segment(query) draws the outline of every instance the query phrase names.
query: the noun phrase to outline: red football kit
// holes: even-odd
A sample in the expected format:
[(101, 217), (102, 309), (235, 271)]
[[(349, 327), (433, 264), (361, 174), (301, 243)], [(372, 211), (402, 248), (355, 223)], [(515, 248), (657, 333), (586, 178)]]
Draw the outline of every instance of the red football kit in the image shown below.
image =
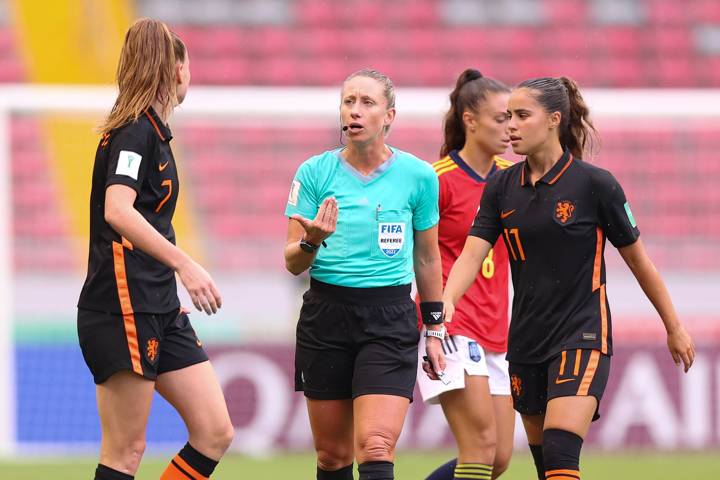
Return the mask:
[[(477, 341), (485, 350), (493, 352), (507, 352), (508, 324), (508, 253), (503, 241), (499, 239), (491, 250), (474, 282), (457, 304), (452, 322), (446, 324), (449, 335), (462, 335)], [(481, 177), (465, 163), (456, 151), (452, 151), (448, 156), (433, 164), (440, 183), (439, 206), (440, 216), (438, 232), (444, 285), (447, 281), (451, 268), (461, 253), (478, 210), (487, 179)], [(505, 169), (513, 163), (495, 156), (493, 166), (488, 174), (488, 178), (499, 169)]]

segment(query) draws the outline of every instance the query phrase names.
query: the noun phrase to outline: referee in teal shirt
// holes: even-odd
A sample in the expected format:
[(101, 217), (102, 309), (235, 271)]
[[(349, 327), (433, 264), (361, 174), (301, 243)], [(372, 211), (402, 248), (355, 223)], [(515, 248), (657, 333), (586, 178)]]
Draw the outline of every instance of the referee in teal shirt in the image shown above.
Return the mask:
[(427, 354), (436, 372), (442, 373), (444, 365), (441, 343), (443, 337), (441, 264), (437, 240), (438, 204), (438, 180), (431, 166), (412, 155), (385, 145), (385, 137), (395, 116), (394, 87), (388, 76), (367, 68), (350, 75), (342, 85), (340, 113), (347, 146), (312, 157), (300, 166), (291, 186), (286, 212), (289, 222), (285, 258), (287, 270), (296, 275), (310, 268), (311, 286), (304, 296), (297, 329), (295, 389), (305, 393), (317, 457), (317, 480), (352, 480), (353, 460), (357, 459), (360, 480), (385, 480), (394, 478), (394, 451), (412, 396), (415, 380), (419, 336), (415, 306), (409, 294), (414, 276), (421, 299), (433, 300), (421, 304), (421, 312), (428, 331)]

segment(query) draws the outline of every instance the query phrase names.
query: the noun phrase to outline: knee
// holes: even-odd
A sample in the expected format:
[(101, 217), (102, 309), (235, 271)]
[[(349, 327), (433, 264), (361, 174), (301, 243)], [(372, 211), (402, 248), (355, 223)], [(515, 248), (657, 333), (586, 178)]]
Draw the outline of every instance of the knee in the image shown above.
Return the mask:
[(493, 467), (493, 473), (495, 477), (497, 477), (504, 473), (508, 469), (510, 462), (510, 455), (496, 455)]
[(397, 439), (392, 435), (387, 432), (380, 431), (372, 432), (360, 439), (358, 445), (360, 452), (359, 457), (362, 457), (363, 461), (385, 461), (394, 458), (394, 451)]
[(354, 455), (352, 448), (347, 448), (339, 444), (331, 445), (329, 444), (324, 447), (318, 446), (316, 447), (317, 459), (317, 465), (321, 470), (330, 471), (336, 471), (353, 463)]
[(224, 452), (229, 448), (233, 441), (235, 433), (234, 428), (230, 420), (222, 425), (218, 425), (214, 430), (212, 435), (214, 447), (218, 450)]
[(116, 442), (104, 445), (103, 451), (101, 455), (100, 463), (120, 471), (129, 472), (136, 472), (138, 468), (146, 447), (146, 442), (144, 438), (140, 438), (133, 440)]
[(221, 422), (211, 425), (206, 425), (202, 428), (190, 432), (190, 443), (195, 447), (205, 452), (208, 452), (213, 457), (219, 457), (223, 455), (226, 450), (230, 447), (234, 437), (234, 428), (229, 420), (226, 422)]

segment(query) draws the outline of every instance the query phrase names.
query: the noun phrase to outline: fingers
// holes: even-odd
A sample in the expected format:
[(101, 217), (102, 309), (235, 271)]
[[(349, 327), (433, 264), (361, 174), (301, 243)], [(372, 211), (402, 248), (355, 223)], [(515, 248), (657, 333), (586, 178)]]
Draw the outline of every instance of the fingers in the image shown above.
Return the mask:
[(334, 198), (332, 199), (330, 215), (328, 225), (329, 229), (333, 232), (335, 231), (337, 222), (339, 209), (338, 208), (337, 202)]
[(222, 299), (218, 289), (217, 288), (214, 283), (212, 283), (210, 288), (211, 293), (215, 300), (218, 309), (222, 307)]
[(454, 314), (454, 308), (451, 304), (450, 302), (444, 302), (443, 307), (443, 317), (445, 322), (451, 322)]
[(433, 369), (429, 361), (428, 356), (424, 356), (423, 358), (422, 367), (423, 370), (426, 374), (431, 380), (439, 380), (439, 378)]

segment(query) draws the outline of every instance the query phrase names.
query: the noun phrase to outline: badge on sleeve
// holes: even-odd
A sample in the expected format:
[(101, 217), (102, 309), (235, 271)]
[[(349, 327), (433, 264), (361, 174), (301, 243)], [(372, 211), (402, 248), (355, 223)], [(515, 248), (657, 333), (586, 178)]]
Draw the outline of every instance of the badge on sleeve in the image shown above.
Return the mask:
[(633, 228), (637, 228), (637, 224), (631, 211), (629, 204), (629, 202), (625, 202), (624, 207), (627, 216), (630, 223)]
[(142, 156), (135, 152), (123, 150), (119, 154), (118, 161), (115, 174), (128, 176), (138, 181), (138, 174), (140, 165), (142, 160)]
[(384, 255), (391, 258), (397, 255), (403, 248), (405, 236), (405, 222), (386, 223), (378, 223), (378, 244)]
[(301, 188), (301, 184), (298, 180), (293, 180), (290, 191), (288, 199), (288, 204), (293, 206), (297, 206), (299, 194)]

